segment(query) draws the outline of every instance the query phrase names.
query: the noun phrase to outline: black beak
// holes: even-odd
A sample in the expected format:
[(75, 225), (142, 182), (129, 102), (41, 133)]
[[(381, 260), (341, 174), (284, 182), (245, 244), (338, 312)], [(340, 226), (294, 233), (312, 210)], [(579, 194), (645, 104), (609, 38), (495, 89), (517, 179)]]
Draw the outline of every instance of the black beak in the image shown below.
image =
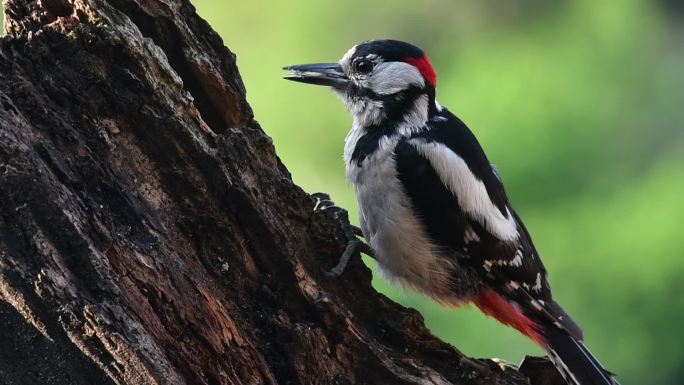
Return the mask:
[(349, 80), (338, 63), (318, 63), (314, 64), (295, 65), (282, 68), (290, 73), (283, 78), (285, 79), (305, 83), (317, 85), (323, 85), (338, 88), (344, 88), (348, 84)]

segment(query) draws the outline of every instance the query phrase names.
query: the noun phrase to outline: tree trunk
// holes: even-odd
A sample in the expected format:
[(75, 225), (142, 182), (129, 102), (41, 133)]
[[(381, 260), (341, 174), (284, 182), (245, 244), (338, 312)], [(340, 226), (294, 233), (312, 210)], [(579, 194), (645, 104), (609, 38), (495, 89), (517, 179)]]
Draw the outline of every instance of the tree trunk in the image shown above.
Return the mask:
[(391, 301), (371, 288), (371, 272), (355, 257), (341, 279), (326, 278), (321, 272), (334, 264), (346, 245), (345, 223), (314, 212), (312, 198), (295, 185), (276, 155), (271, 141), (253, 118), (233, 54), (186, 0), (5, 0), (5, 35), (0, 44), (0, 357), (0, 384), (524, 384), (529, 380), (513, 368), (503, 368), (493, 361), (470, 359), (430, 334), (418, 313)]

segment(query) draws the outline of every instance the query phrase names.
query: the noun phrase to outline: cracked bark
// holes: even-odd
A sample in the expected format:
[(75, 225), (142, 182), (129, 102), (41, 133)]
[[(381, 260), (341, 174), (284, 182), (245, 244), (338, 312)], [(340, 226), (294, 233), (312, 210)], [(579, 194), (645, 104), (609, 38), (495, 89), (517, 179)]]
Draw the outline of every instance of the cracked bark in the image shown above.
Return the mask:
[(430, 334), (417, 311), (402, 307), (372, 289), (370, 271), (355, 257), (341, 279), (324, 278), (322, 267), (332, 267), (345, 246), (344, 223), (314, 212), (312, 199), (291, 181), (271, 142), (254, 119), (231, 51), (187, 1), (127, 0), (5, 0), (5, 35), (0, 42), (0, 367), (1, 384), (526, 384), (529, 380), (512, 368), (503, 369), (491, 360), (470, 359)]

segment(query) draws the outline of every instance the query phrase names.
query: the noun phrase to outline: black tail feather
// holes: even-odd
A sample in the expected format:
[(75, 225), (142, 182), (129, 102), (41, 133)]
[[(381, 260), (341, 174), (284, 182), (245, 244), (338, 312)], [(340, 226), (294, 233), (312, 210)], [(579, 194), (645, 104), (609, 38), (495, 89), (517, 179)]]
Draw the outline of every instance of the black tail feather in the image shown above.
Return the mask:
[(549, 345), (549, 357), (569, 383), (575, 385), (619, 385), (613, 378), (612, 373), (606, 370), (583, 344), (579, 341), (554, 325), (552, 325), (544, 328), (544, 333)]

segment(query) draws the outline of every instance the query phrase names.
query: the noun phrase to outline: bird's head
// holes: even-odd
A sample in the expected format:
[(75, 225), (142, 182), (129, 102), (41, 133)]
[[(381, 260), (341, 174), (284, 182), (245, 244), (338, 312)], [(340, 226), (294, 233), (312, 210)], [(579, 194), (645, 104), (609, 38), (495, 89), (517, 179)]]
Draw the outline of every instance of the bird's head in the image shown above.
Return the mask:
[(379, 125), (389, 120), (419, 123), (426, 120), (435, 110), (436, 73), (426, 54), (420, 49), (411, 44), (395, 40), (372, 40), (354, 46), (336, 63), (323, 63), (288, 66), (283, 69), (290, 72), (285, 79), (304, 83), (329, 86), (343, 101), (357, 123), (363, 126)]

